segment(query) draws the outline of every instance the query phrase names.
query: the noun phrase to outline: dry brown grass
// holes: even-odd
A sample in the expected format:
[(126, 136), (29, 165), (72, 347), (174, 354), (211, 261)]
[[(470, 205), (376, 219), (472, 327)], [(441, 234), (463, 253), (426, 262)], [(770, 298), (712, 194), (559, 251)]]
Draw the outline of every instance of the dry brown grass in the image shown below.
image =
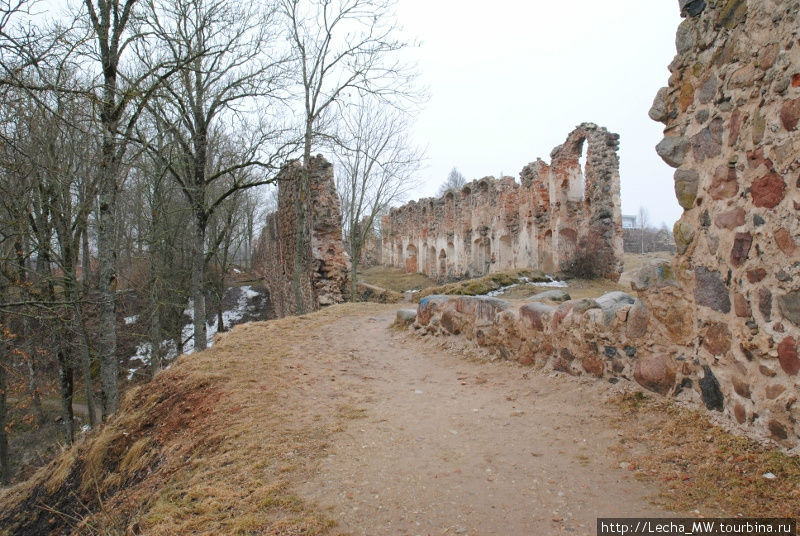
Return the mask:
[(450, 295), (462, 295), (473, 296), (482, 295), (519, 282), (521, 277), (527, 277), (532, 281), (549, 281), (549, 279), (541, 273), (524, 269), (510, 272), (493, 273), (479, 278), (471, 279), (425, 289), (421, 292), (414, 294), (414, 299), (418, 301), (425, 296), (437, 294)]
[(72, 448), (29, 481), (0, 495), (0, 526), (10, 534), (48, 534), (70, 529), (77, 534), (133, 534), (168, 535), (193, 534), (329, 534), (334, 523), (292, 494), (292, 484), (306, 480), (331, 437), (346, 421), (364, 417), (364, 409), (344, 405), (321, 409), (307, 396), (308, 379), (297, 371), (309, 357), (303, 345), (314, 330), (337, 315), (366, 314), (381, 307), (370, 304), (341, 305), (309, 316), (238, 326), (222, 336), (209, 351), (181, 358), (170, 370), (160, 373), (154, 381), (129, 392), (118, 415), (101, 431)]
[(407, 273), (403, 270), (399, 268), (376, 266), (367, 269), (360, 273), (359, 279), (365, 283), (393, 291), (401, 293), (408, 290), (419, 290), (437, 285), (434, 280), (420, 273)]
[[(704, 515), (715, 516), (778, 517), (796, 517), (800, 511), (800, 459), (786, 454), (777, 448), (767, 447), (747, 438), (734, 435), (711, 423), (701, 412), (678, 407), (664, 400), (657, 400), (637, 394), (621, 396), (616, 402), (621, 412), (617, 425), (622, 435), (619, 451), (620, 456), (634, 465), (636, 478), (658, 483), (661, 489), (658, 501), (672, 510), (691, 512), (697, 509)], [(762, 475), (772, 472), (778, 478), (768, 479)]]

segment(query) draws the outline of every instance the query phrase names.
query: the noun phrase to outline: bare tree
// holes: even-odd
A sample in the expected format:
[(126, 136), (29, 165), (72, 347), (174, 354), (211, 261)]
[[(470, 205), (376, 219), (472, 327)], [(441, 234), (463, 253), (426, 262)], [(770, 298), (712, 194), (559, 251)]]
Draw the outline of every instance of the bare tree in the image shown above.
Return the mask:
[(410, 45), (398, 36), (398, 31), (392, 13), (395, 0), (280, 0), (280, 8), (288, 27), (289, 39), (296, 66), (294, 71), (299, 88), (304, 120), (302, 133), (303, 147), (303, 170), (298, 195), (295, 199), (295, 211), (298, 233), (294, 255), (293, 288), (299, 314), (306, 312), (313, 306), (305, 302), (301, 287), (302, 274), (308, 270), (305, 248), (309, 238), (309, 227), (303, 205), (309, 196), (309, 165), (313, 146), (320, 138), (330, 134), (326, 120), (331, 120), (331, 107), (344, 101), (350, 93), (363, 95), (368, 94), (383, 100), (398, 103), (404, 99), (412, 100), (419, 95), (413, 87), (414, 74), (400, 59), (398, 53)]
[[(148, 0), (148, 15), (151, 31), (163, 45), (172, 62), (181, 65), (180, 71), (149, 104), (148, 109), (178, 149), (178, 158), (162, 161), (171, 177), (180, 185), (194, 215), (192, 286), (195, 349), (202, 350), (207, 347), (205, 298), (206, 234), (210, 217), (227, 198), (240, 190), (271, 182), (288, 146), (280, 141), (282, 131), (266, 123), (248, 124), (245, 117), (248, 106), (253, 110), (256, 97), (268, 105), (260, 110), (263, 118), (275, 113), (284, 60), (273, 52), (275, 31), (272, 11), (229, 0)], [(240, 132), (253, 132), (252, 136), (238, 135), (236, 151), (229, 150), (233, 144), (218, 147), (219, 152), (214, 159), (209, 152), (213, 136), (221, 139), (226, 120), (234, 123)], [(261, 168), (261, 174), (236, 173), (245, 168)], [(146, 62), (151, 50), (142, 48), (139, 56)]]
[[(466, 183), (466, 179), (455, 166), (449, 173), (445, 182), (440, 185), (437, 194), (438, 197), (444, 196), (448, 191), (460, 191)], [(501, 176), (502, 178), (502, 171)]]
[(374, 230), (376, 219), (393, 203), (403, 200), (406, 193), (416, 185), (414, 177), (419, 168), (423, 153), (412, 146), (408, 137), (408, 117), (397, 110), (383, 107), (367, 98), (360, 105), (350, 107), (340, 120), (339, 148), (335, 151), (338, 171), (336, 183), (343, 214), (343, 232), (351, 253), (351, 297), (354, 302), (357, 298), (357, 272), (364, 246)]
[(646, 208), (641, 205), (637, 213), (637, 217), (640, 233), (641, 250), (641, 254), (644, 254), (645, 250), (645, 231), (649, 225), (649, 214)]

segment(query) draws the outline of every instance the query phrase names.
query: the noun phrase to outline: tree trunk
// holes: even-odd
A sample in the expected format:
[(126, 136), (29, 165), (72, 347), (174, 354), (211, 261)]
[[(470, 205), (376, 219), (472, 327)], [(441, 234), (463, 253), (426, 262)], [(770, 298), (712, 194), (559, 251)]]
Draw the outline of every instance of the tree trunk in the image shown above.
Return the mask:
[(205, 241), (206, 223), (202, 217), (196, 217), (194, 233), (191, 283), (194, 308), (193, 315), (195, 351), (201, 351), (207, 349), (206, 313), (204, 285), (205, 279)]
[[(59, 365), (59, 383), (61, 395), (62, 411), (67, 439), (70, 444), (74, 442), (74, 423), (73, 406), (74, 378), (73, 369), (70, 363), (69, 356), (65, 353), (63, 345), (60, 342), (57, 351), (57, 357)], [(61, 333), (62, 339), (65, 334)]]
[(161, 337), (160, 314), (158, 301), (154, 291), (150, 296), (153, 296), (151, 305), (152, 310), (150, 322), (150, 339), (151, 347), (150, 364), (152, 377), (154, 377), (161, 368)]
[(79, 346), (81, 369), (83, 379), (90, 426), (93, 428), (100, 422), (96, 413), (96, 403), (94, 395), (94, 389), (91, 374), (91, 365), (90, 342), (88, 333), (82, 313), (82, 309), (79, 301), (75, 299), (74, 306), (74, 317), (73, 326), (76, 336), (80, 337), (81, 343)]
[(9, 483), (11, 478), (10, 458), (9, 453), (8, 439), (6, 427), (7, 425), (7, 415), (6, 376), (5, 365), (7, 345), (3, 342), (0, 357), (0, 485), (5, 485)]
[(41, 397), (37, 383), (37, 370), (34, 356), (30, 347), (26, 342), (30, 340), (28, 335), (24, 335), (27, 347), (26, 351), (27, 357), (28, 383), (28, 389), (31, 395), (32, 401), (32, 407), (37, 424), (41, 426), (45, 421), (45, 417), (41, 401)]
[(119, 400), (118, 389), (118, 365), (116, 357), (116, 316), (115, 312), (117, 279), (115, 271), (115, 234), (114, 209), (116, 198), (116, 174), (114, 170), (114, 143), (111, 132), (105, 132), (102, 151), (103, 155), (101, 185), (100, 183), (98, 235), (99, 287), (99, 319), (98, 350), (100, 365), (100, 379), (102, 394), (102, 408), (103, 418), (107, 419), (118, 407)]

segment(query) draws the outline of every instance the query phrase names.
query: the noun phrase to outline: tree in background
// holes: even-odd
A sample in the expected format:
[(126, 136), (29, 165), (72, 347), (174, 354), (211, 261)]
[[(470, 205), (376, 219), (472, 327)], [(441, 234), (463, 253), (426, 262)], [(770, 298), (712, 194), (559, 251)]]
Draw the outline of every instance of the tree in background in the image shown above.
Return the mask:
[(641, 206), (640, 207), (637, 213), (637, 219), (639, 227), (640, 232), (640, 236), (641, 248), (640, 253), (644, 255), (645, 249), (645, 231), (649, 224), (649, 213), (645, 207)]
[[(287, 145), (280, 143), (281, 130), (265, 123), (253, 124), (247, 121), (254, 116), (246, 113), (248, 106), (255, 107), (257, 97), (262, 119), (271, 115), (281, 87), (284, 61), (275, 50), (276, 32), (274, 10), (231, 0), (150, 0), (147, 4), (147, 27), (172, 64), (179, 65), (176, 75), (165, 82), (146, 108), (156, 118), (155, 125), (163, 130), (177, 148), (178, 158), (163, 161), (168, 173), (180, 185), (194, 216), (191, 291), (193, 302), (194, 338), (195, 349), (202, 350), (207, 347), (205, 294), (207, 257), (206, 236), (210, 218), (227, 198), (241, 190), (274, 181), (273, 172), (285, 158)], [(220, 146), (212, 159), (210, 144), (215, 136), (219, 142), (225, 135), (222, 127), (227, 120), (235, 131), (255, 133), (249, 136), (238, 134), (236, 142)], [(147, 64), (153, 48), (142, 43), (139, 58)], [(238, 173), (242, 168), (265, 168), (265, 174)]]
[(305, 302), (301, 286), (302, 274), (309, 270), (304, 247), (310, 235), (304, 204), (309, 195), (309, 165), (313, 146), (333, 134), (331, 127), (337, 114), (347, 105), (348, 99), (359, 102), (359, 96), (369, 95), (379, 101), (400, 107), (419, 96), (413, 86), (414, 72), (400, 60), (399, 53), (408, 47), (409, 43), (399, 37), (399, 29), (393, 18), (394, 0), (280, 0), (280, 11), (286, 23), (293, 60), (292, 70), (298, 90), (298, 100), (303, 111), (302, 140), (302, 154), (303, 170), (295, 204), (298, 237), (294, 254), (293, 288), (299, 315), (307, 312), (312, 306)]
[(448, 192), (452, 191), (457, 192), (461, 190), (466, 183), (465, 177), (460, 173), (456, 167), (453, 167), (449, 173), (445, 182), (441, 184), (437, 192), (437, 197), (442, 197)]
[(408, 137), (409, 117), (400, 111), (383, 108), (367, 97), (360, 106), (351, 106), (340, 119), (338, 139), (339, 145), (335, 152), (337, 165), (336, 184), (342, 208), (343, 224), (343, 233), (351, 255), (351, 297), (354, 302), (357, 298), (357, 272), (364, 246), (374, 232), (376, 221), (392, 204), (402, 200), (407, 192), (417, 186), (414, 178), (423, 157), (422, 152), (411, 145)]

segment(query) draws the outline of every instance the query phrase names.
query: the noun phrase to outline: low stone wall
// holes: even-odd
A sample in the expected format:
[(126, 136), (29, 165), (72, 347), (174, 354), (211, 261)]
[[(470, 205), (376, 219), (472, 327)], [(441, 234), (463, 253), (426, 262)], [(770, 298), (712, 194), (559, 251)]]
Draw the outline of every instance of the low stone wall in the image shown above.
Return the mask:
[[(268, 215), (254, 254), (254, 268), (257, 274), (263, 278), (268, 289), (278, 317), (296, 314), (301, 310), (310, 312), (322, 306), (343, 302), (348, 294), (349, 259), (343, 247), (341, 223), (341, 211), (333, 177), (333, 166), (319, 155), (311, 159), (309, 178), (309, 195), (307, 200), (300, 199), (299, 189), (302, 167), (300, 161), (291, 161), (283, 167), (278, 177), (278, 210)], [(308, 231), (304, 251), (303, 268), (300, 279), (299, 293), (293, 282), (295, 264), (296, 244), (299, 239), (297, 210), (303, 210)]]

